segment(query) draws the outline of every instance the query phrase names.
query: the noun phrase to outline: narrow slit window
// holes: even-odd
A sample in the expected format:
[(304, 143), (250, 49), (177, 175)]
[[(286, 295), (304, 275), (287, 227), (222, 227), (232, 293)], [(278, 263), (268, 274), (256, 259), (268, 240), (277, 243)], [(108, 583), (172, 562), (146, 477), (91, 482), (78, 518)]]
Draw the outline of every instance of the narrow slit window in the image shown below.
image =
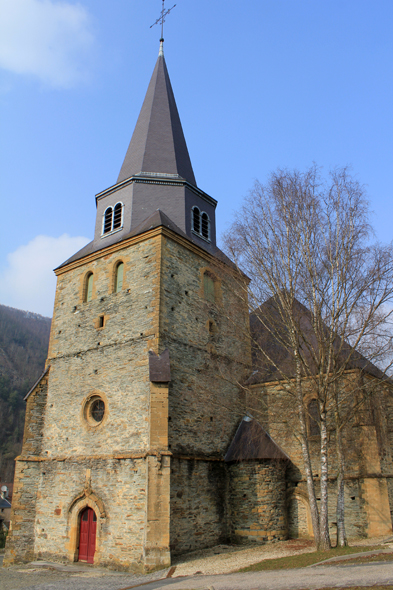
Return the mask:
[(110, 208), (107, 208), (104, 214), (103, 234), (109, 233), (112, 229), (112, 224), (113, 212), (112, 207), (108, 207)]
[(113, 229), (117, 229), (121, 227), (122, 223), (122, 204), (118, 202), (115, 206), (114, 210), (113, 225)]
[(209, 239), (210, 238), (209, 233), (210, 235), (210, 223), (208, 215), (204, 212), (201, 217), (201, 231), (202, 235), (205, 239)]
[(115, 292), (117, 293), (121, 291), (123, 286), (124, 265), (124, 264), (125, 263), (121, 262), (116, 266), (115, 277)]
[(93, 273), (89, 273), (86, 278), (85, 295), (85, 301), (88, 302), (92, 300), (93, 286)]
[(307, 409), (308, 413), (309, 435), (312, 436), (317, 436), (320, 434), (319, 421), (319, 411), (318, 402), (315, 398), (308, 403)]
[(104, 326), (105, 320), (104, 315), (100, 315), (102, 316), (99, 316), (99, 320), (98, 325), (99, 328), (103, 328)]
[(195, 232), (199, 234), (200, 232), (200, 212), (198, 208), (199, 207), (193, 207), (192, 211), (192, 215), (193, 229)]
[(214, 281), (210, 274), (206, 272), (204, 274), (204, 296), (206, 300), (212, 303), (215, 303), (215, 288)]

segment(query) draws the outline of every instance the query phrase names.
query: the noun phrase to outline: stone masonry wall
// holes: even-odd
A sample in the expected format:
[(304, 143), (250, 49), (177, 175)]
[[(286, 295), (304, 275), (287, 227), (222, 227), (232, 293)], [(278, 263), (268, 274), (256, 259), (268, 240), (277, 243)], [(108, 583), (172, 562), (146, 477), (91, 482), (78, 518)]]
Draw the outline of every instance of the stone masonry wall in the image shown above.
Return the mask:
[(36, 500), (39, 486), (41, 467), (40, 462), (34, 461), (27, 462), (20, 460), (16, 460), (11, 516), (11, 521), (10, 530), (7, 538), (5, 555), (3, 565), (8, 566), (17, 562), (34, 560), (35, 517), (36, 507)]
[(189, 459), (172, 459), (171, 468), (171, 515), (170, 544), (172, 554), (178, 554), (211, 546), (228, 541), (227, 514), (227, 497), (226, 493), (227, 483), (226, 465), (221, 461), (208, 461)]
[[(162, 348), (168, 347), (170, 351), (172, 380), (169, 391), (169, 445), (173, 454), (218, 456), (222, 458), (246, 409), (244, 397), (237, 384), (251, 371), (249, 343), (244, 332), (239, 329), (239, 324), (246, 326), (248, 321), (248, 306), (238, 300), (231, 285), (234, 281), (228, 269), (216, 267), (215, 259), (200, 250), (186, 248), (171, 239), (165, 239), (162, 254), (162, 314), (160, 328)], [(203, 272), (210, 269), (216, 278), (216, 303), (211, 303), (205, 299), (203, 291)], [(236, 314), (236, 322), (230, 317), (230, 313)]]
[[(116, 459), (93, 459), (89, 457), (55, 461), (41, 462), (40, 485), (36, 511), (36, 535), (34, 553), (39, 558), (66, 561), (77, 558), (78, 550), (77, 518), (74, 518), (87, 504), (95, 510), (98, 523), (96, 545), (95, 563), (111, 567), (139, 570), (143, 571), (147, 488), (146, 460)], [(85, 488), (88, 479), (88, 489)]]
[[(108, 249), (60, 270), (58, 281), (47, 364), (50, 368), (45, 408), (32, 398), (31, 416), (42, 412), (41, 436), (30, 427), (22, 454), (36, 455), (36, 460), (21, 464), (14, 494), (20, 498), (18, 519), (24, 520), (21, 534), (36, 538), (34, 546), (35, 555), (55, 559), (77, 559), (79, 513), (86, 506), (91, 506), (99, 516), (95, 562), (134, 570), (144, 568), (148, 561), (145, 556), (149, 505), (156, 509), (156, 503), (147, 500), (148, 478), (162, 482), (161, 461), (152, 461), (149, 471), (146, 465), (150, 452), (150, 388), (148, 364), (148, 349), (157, 350), (159, 321), (161, 240), (160, 235), (150, 235), (150, 239), (140, 238)], [(105, 402), (105, 416), (100, 424), (86, 418), (86, 406), (91, 396), (98, 396)], [(158, 540), (149, 532), (149, 552), (159, 551), (161, 561), (168, 562), (169, 536), (167, 532), (165, 555), (165, 529)], [(124, 263), (124, 278), (122, 291), (114, 293), (115, 267), (120, 260)], [(89, 272), (93, 272), (94, 280), (92, 301), (84, 301), (85, 278)], [(25, 543), (15, 542), (14, 559), (23, 559), (27, 556)], [(31, 557), (33, 545), (31, 541), (29, 549)], [(166, 489), (160, 484), (157, 489)]]
[(263, 542), (281, 540), (286, 538), (288, 533), (286, 514), (286, 484), (285, 479), (286, 461), (260, 460), (256, 461), (245, 461), (229, 464), (229, 518), (232, 540), (239, 542)]
[[(306, 482), (289, 482), (289, 486), (287, 492), (287, 507), (289, 534), (290, 538), (307, 537), (313, 537), (311, 518), (308, 500)], [(362, 481), (357, 479), (345, 481), (344, 499), (345, 501), (345, 525), (348, 538), (353, 538), (366, 537), (368, 524), (367, 514), (362, 489)], [(332, 542), (334, 543), (337, 535), (336, 514), (337, 490), (335, 480), (328, 485), (328, 496), (329, 530)], [(317, 503), (319, 507), (320, 504), (320, 497), (318, 483), (316, 481)]]
[(42, 441), (45, 416), (47, 402), (48, 384), (49, 375), (46, 373), (29, 396), (26, 403), (26, 409), (23, 442), (23, 456), (29, 455), (40, 456), (42, 449)]
[[(388, 390), (374, 379), (361, 382), (363, 389), (359, 390), (359, 379), (368, 379), (360, 376), (358, 372), (349, 372), (341, 382), (343, 400), (340, 406), (341, 415), (348, 418), (343, 430), (346, 472), (345, 489), (346, 530), (349, 537), (358, 536), (377, 536), (391, 532), (392, 491), (389, 498), (391, 463), (391, 448), (389, 438), (389, 422), (386, 416), (391, 398)], [(261, 386), (253, 387), (249, 395), (254, 406), (254, 414), (279, 445), (290, 457), (291, 465), (288, 471), (288, 506), (305, 514), (291, 499), (292, 491), (296, 489), (305, 500), (303, 504), (308, 503), (302, 455), (298, 436), (300, 429), (296, 410), (289, 395), (278, 382)], [(336, 532), (336, 480), (337, 468), (335, 426), (332, 420), (328, 423), (329, 441), (329, 526), (333, 539)], [(319, 498), (318, 483), (320, 475), (320, 436), (309, 436), (309, 445), (316, 485), (317, 498)], [(311, 386), (305, 381), (304, 386), (305, 400), (313, 398)], [(291, 525), (292, 529), (307, 530), (307, 523)], [(295, 514), (289, 514), (289, 520), (294, 522)]]
[[(10, 564), (16, 560), (27, 560), (32, 558), (33, 553), (35, 530), (34, 526), (36, 502), (40, 478), (40, 461), (24, 461), (17, 458), (14, 480), (14, 487), (11, 516), (11, 525), (7, 540), (6, 553), (4, 562)], [(46, 374), (31, 393), (27, 400), (23, 444), (23, 450), (24, 456), (39, 457), (41, 453), (42, 439), (48, 388), (48, 374)]]
[[(248, 323), (247, 305), (237, 299), (233, 286), (234, 280), (229, 269), (218, 265), (214, 258), (199, 249), (168, 237), (164, 240), (162, 252), (162, 294), (160, 328), (160, 348), (169, 347), (171, 363), (171, 382), (169, 386), (168, 429), (169, 450), (173, 453), (171, 475), (171, 550), (177, 553), (213, 545), (227, 537), (224, 494), (226, 483), (226, 469), (222, 459), (246, 410), (245, 399), (237, 384), (250, 374), (250, 351), (244, 328)], [(209, 302), (204, 296), (203, 275), (207, 269), (215, 279), (216, 302)]]
[[(101, 454), (147, 449), (149, 441), (148, 411), (150, 390), (148, 375), (148, 351), (154, 344), (156, 337), (159, 289), (159, 238), (145, 241), (94, 260), (59, 276), (48, 361), (51, 365), (51, 370), (43, 445), (48, 456), (84, 454)], [(94, 429), (89, 427), (83, 417), (83, 407), (87, 397), (94, 393), (101, 395), (108, 406), (104, 425)], [(123, 289), (118, 293), (113, 293), (114, 267), (120, 259), (125, 265)], [(89, 302), (83, 302), (83, 291), (84, 279), (88, 272), (94, 272), (93, 300)], [(99, 329), (97, 321), (100, 315), (104, 315), (104, 327)]]

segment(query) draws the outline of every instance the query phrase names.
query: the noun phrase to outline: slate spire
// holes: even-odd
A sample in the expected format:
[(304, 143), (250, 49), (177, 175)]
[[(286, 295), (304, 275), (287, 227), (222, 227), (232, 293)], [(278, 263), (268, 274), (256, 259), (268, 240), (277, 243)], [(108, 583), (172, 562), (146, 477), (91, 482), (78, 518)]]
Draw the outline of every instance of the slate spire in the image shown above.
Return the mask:
[(161, 41), (159, 54), (131, 141), (128, 148), (117, 182), (117, 184), (133, 176), (146, 174), (163, 175), (177, 175), (196, 187), (196, 183), (176, 104), (163, 53), (163, 45)]
[(165, 61), (163, 49), (163, 41), (161, 38), (159, 54), (135, 128), (122, 166), (116, 183), (95, 196), (97, 209), (94, 240), (72, 258), (73, 261), (81, 257), (119, 242), (138, 232), (144, 232), (161, 225), (189, 239), (204, 249), (217, 254), (215, 212), (217, 201), (197, 187), (175, 100)]

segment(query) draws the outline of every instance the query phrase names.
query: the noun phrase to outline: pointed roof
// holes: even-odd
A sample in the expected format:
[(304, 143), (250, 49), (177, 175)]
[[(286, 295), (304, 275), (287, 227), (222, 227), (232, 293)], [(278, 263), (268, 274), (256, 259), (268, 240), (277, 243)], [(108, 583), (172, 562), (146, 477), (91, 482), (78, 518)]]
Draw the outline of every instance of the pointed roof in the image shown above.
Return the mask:
[(147, 91), (143, 105), (117, 181), (119, 183), (134, 175), (142, 173), (167, 174), (180, 176), (196, 187), (196, 183), (176, 104), (163, 53), (161, 50)]
[(246, 416), (242, 420), (227, 452), (224, 459), (225, 462), (261, 459), (278, 459), (289, 460), (288, 455), (284, 452), (264, 429), (257, 420)]

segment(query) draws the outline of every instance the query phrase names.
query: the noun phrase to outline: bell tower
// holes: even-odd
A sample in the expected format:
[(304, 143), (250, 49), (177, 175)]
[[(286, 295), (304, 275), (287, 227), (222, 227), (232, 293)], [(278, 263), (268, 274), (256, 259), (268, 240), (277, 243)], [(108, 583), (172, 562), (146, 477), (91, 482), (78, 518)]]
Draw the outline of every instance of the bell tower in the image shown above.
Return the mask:
[(216, 544), (228, 536), (228, 521), (225, 507), (226, 469), (223, 457), (245, 408), (237, 384), (250, 366), (250, 350), (246, 338), (238, 332), (239, 318), (248, 326), (248, 306), (233, 290), (235, 268), (216, 246), (215, 215), (216, 201), (197, 187), (164, 57), (163, 42), (136, 126), (116, 183), (96, 196), (97, 213), (94, 240), (56, 269), (58, 279), (46, 371), (28, 394), (23, 450), (16, 464), (12, 526), (7, 543), (5, 564), (37, 558), (80, 561), (137, 571), (169, 566), (172, 554)]
[(213, 253), (216, 247), (216, 233), (215, 212), (217, 201), (201, 190), (197, 186), (170, 80), (163, 52), (163, 42), (161, 41), (159, 54), (135, 128), (116, 183), (95, 196), (97, 209), (94, 240), (75, 256), (83, 255), (87, 252), (97, 251), (119, 242), (135, 231), (152, 215), (160, 211), (170, 218), (173, 223), (195, 243)]

